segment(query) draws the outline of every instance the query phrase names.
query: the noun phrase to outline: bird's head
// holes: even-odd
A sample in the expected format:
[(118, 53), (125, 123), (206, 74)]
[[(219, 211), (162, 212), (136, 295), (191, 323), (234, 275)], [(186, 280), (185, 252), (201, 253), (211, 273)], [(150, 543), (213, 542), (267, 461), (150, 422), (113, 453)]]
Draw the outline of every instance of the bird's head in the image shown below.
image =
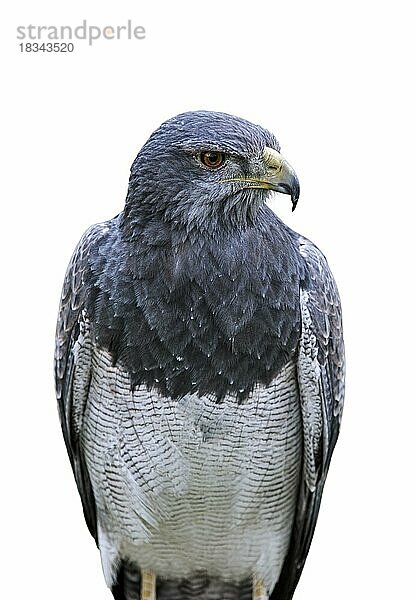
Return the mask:
[(163, 123), (152, 135), (140, 151), (132, 165), (125, 213), (142, 222), (154, 218), (184, 226), (188, 230), (199, 229), (208, 230), (219, 223), (233, 227), (245, 227), (254, 221), (265, 201), (274, 190), (291, 196), (293, 211), (297, 203), (299, 195), (299, 182), (294, 171), (280, 153), (280, 147), (274, 135), (259, 126), (237, 117), (222, 113), (202, 111), (181, 114)]

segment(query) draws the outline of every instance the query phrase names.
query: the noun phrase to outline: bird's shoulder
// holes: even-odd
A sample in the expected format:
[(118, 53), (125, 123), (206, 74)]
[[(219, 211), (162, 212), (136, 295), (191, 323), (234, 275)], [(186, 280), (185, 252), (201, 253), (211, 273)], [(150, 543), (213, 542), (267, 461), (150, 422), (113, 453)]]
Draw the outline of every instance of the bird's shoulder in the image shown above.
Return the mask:
[(318, 350), (318, 360), (322, 367), (330, 370), (330, 377), (333, 387), (333, 400), (337, 406), (332, 407), (334, 411), (340, 413), (343, 404), (345, 359), (344, 350), (341, 301), (337, 285), (326, 258), (322, 251), (313, 243), (303, 236), (298, 236), (298, 243), (299, 251), (303, 259), (305, 268), (305, 275), (301, 285), (300, 297), (302, 317), (303, 321), (309, 317), (310, 329), (315, 336)]
[(116, 227), (116, 218), (107, 221), (91, 225), (84, 233), (81, 237), (71, 257), (65, 276), (61, 298), (61, 304), (65, 305), (65, 301), (71, 298), (72, 307), (76, 309), (79, 302), (75, 302), (75, 298), (79, 298), (88, 283), (86, 276), (92, 270), (96, 270), (96, 261), (101, 255), (105, 260), (106, 252), (106, 243), (114, 234)]
[(81, 237), (70, 259), (65, 275), (61, 294), (56, 331), (55, 346), (55, 376), (58, 399), (62, 396), (64, 383), (68, 364), (68, 357), (75, 343), (80, 331), (80, 323), (85, 316), (83, 313), (89, 291), (94, 287), (94, 268), (101, 249), (110, 236), (115, 223), (111, 220), (90, 226)]
[(318, 289), (323, 288), (328, 292), (338, 297), (338, 292), (335, 280), (331, 271), (326, 257), (316, 244), (301, 234), (296, 234), (296, 244), (305, 268), (304, 289)]

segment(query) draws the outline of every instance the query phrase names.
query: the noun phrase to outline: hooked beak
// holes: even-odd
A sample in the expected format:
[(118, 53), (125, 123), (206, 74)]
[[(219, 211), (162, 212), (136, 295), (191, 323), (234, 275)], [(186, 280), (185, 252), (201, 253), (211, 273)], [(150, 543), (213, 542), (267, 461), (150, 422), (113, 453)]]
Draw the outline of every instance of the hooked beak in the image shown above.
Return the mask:
[(267, 167), (267, 171), (266, 175), (261, 182), (268, 184), (270, 189), (290, 195), (292, 203), (292, 211), (294, 211), (297, 205), (300, 193), (300, 185), (296, 174), (294, 170), (278, 151), (268, 147), (265, 147), (263, 155), (264, 162)]
[(297, 205), (300, 193), (299, 181), (295, 172), (289, 164), (279, 152), (269, 147), (265, 147), (262, 158), (266, 167), (265, 173), (258, 177), (239, 178), (225, 181), (237, 181), (246, 183), (245, 187), (272, 190), (290, 195), (292, 203), (292, 211), (294, 211)]

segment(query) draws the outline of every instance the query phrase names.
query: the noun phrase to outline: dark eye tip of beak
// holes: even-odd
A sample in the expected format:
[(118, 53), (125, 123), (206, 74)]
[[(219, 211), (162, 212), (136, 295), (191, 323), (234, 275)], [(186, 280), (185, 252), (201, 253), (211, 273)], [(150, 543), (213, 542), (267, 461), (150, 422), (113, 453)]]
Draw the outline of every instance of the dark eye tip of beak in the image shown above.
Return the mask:
[(292, 199), (292, 211), (293, 213), (298, 203), (298, 198), (296, 199), (295, 200), (292, 196), (291, 201)]
[(292, 213), (295, 209), (298, 203), (299, 198), (300, 194), (300, 188), (298, 184), (291, 189)]

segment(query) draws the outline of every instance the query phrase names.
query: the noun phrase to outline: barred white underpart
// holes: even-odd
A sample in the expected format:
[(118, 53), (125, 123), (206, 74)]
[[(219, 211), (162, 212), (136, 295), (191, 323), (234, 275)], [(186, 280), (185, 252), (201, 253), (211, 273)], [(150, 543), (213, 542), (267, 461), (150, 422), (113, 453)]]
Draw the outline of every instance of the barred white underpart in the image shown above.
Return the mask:
[[(288, 549), (296, 503), (302, 448), (301, 411), (294, 362), (290, 362), (269, 386), (259, 386), (243, 404), (229, 396), (219, 403), (213, 398), (188, 395), (178, 400), (172, 400), (142, 386), (132, 392), (128, 375), (120, 365), (113, 366), (110, 354), (93, 346), (92, 357), (92, 378), (83, 420), (82, 444), (97, 506), (100, 547), (107, 585), (112, 584), (118, 561), (127, 559), (145, 569), (151, 569), (160, 577), (185, 578), (201, 570), (225, 581), (238, 581), (256, 574), (270, 590), (275, 584)], [(83, 354), (78, 351), (78, 362)]]

